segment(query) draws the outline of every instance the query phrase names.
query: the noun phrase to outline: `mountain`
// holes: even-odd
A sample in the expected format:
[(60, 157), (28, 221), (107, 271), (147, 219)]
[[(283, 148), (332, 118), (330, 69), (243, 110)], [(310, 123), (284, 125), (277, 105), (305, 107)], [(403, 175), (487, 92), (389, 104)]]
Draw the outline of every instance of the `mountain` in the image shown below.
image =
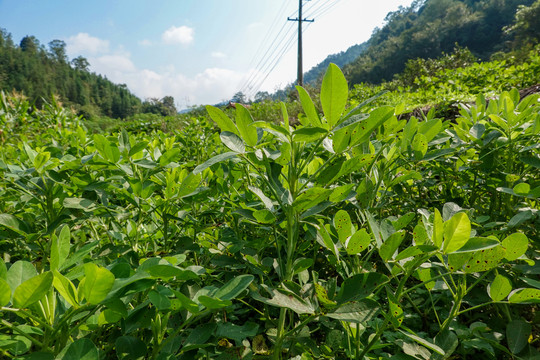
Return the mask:
[(366, 41), (365, 43), (354, 45), (350, 47), (346, 50), (339, 53), (330, 55), (321, 62), (315, 66), (310, 69), (309, 71), (304, 73), (304, 83), (315, 85), (320, 81), (325, 71), (330, 63), (334, 63), (340, 67), (343, 67), (357, 59), (368, 47), (368, 43)]
[(514, 22), (516, 11), (523, 6), (530, 6), (535, 0), (415, 0), (409, 8), (402, 7), (397, 11), (388, 14), (383, 27), (375, 31), (368, 42), (369, 46), (356, 60), (345, 66), (344, 71), (351, 85), (364, 82), (375, 83), (392, 80), (394, 75), (403, 71), (408, 60), (418, 58), (438, 58), (443, 52), (450, 53), (458, 45), (469, 49), (476, 57), (485, 60), (497, 51), (506, 50), (511, 39), (503, 30)]

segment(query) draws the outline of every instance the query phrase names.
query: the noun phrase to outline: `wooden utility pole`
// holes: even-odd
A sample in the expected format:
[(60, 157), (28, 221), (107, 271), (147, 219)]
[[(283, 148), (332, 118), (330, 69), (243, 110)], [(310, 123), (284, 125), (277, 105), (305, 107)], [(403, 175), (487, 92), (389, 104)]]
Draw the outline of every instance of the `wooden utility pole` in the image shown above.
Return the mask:
[(302, 37), (302, 22), (314, 22), (314, 19), (302, 19), (302, 12), (303, 0), (299, 0), (298, 18), (292, 19), (288, 17), (288, 21), (298, 21), (298, 58), (297, 79), (297, 83), (299, 86), (303, 86), (303, 60)]

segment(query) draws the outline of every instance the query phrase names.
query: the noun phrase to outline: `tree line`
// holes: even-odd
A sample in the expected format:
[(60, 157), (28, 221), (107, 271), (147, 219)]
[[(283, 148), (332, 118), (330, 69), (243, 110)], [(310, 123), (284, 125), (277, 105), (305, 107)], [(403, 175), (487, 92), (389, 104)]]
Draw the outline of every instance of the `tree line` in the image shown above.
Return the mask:
[(104, 76), (89, 72), (90, 64), (86, 58), (79, 56), (70, 60), (67, 55), (65, 42), (61, 40), (54, 40), (48, 43), (47, 47), (41, 44), (35, 36), (25, 36), (17, 45), (13, 40), (12, 35), (0, 27), (0, 90), (8, 92), (17, 91), (25, 96), (38, 107), (53, 96), (57, 96), (65, 106), (72, 107), (79, 114), (87, 118), (103, 116), (121, 119), (137, 113), (154, 113), (166, 116), (176, 114), (176, 109), (173, 97), (167, 96), (162, 99), (153, 98), (143, 101), (129, 91), (125, 84), (115, 84)]

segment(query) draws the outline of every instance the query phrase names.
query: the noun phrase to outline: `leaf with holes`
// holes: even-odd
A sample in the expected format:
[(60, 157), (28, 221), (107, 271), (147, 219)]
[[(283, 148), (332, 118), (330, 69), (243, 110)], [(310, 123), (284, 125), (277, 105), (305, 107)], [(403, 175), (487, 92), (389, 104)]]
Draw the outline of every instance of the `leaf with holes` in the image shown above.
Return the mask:
[(532, 288), (523, 288), (515, 290), (509, 295), (508, 300), (511, 303), (540, 303), (540, 289)]
[(316, 283), (314, 285), (317, 298), (319, 302), (323, 307), (328, 308), (333, 308), (337, 304), (336, 301), (330, 300), (328, 296), (328, 294), (325, 288), (320, 285)]
[(465, 266), (464, 271), (467, 273), (486, 271), (490, 270), (498, 266), (502, 259), (504, 259), (506, 252), (502, 246), (498, 246), (489, 249), (481, 250), (473, 254), (472, 258), (468, 262)]
[(365, 229), (360, 229), (353, 234), (346, 243), (346, 250), (349, 255), (355, 255), (359, 253), (368, 248), (371, 242), (371, 238)]
[(352, 233), (352, 225), (350, 217), (348, 213), (343, 210), (339, 210), (334, 217), (334, 226), (338, 234), (339, 239), (342, 244), (346, 244), (345, 243), (347, 239)]

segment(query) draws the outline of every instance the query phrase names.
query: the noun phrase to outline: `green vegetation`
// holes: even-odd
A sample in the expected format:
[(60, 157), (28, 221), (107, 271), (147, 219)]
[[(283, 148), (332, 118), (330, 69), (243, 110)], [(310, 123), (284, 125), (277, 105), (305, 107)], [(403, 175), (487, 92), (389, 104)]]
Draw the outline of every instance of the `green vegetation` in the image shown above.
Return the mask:
[[(489, 101), (482, 95), (462, 107), (456, 117), (438, 117), (435, 111), (405, 119), (400, 114), (409, 106), (400, 91), (371, 96), (377, 87), (357, 87), (351, 92), (339, 67), (330, 64), (317, 97), (297, 87), (299, 101), (283, 104), (264, 101), (248, 110), (240, 105), (233, 111), (207, 106), (206, 111), (185, 116), (130, 118), (127, 127), (91, 135), (83, 121), (53, 102), (41, 108), (32, 108), (26, 99), (2, 96), (0, 108), (0, 158), (0, 350), (5, 358), (32, 359), (345, 359), (449, 359), (453, 358), (538, 359), (539, 248), (540, 148), (540, 103), (538, 94), (521, 99), (517, 90), (502, 91)], [(440, 78), (446, 70), (426, 65), (428, 76)], [(456, 83), (473, 85), (474, 81), (462, 76)], [(483, 74), (478, 63), (473, 73)]]
[[(437, 57), (443, 52), (450, 53), (455, 43), (469, 49), (477, 57), (486, 60), (494, 53), (506, 49), (505, 42), (512, 39), (510, 35), (529, 41), (538, 35), (537, 4), (529, 8), (534, 0), (491, 0), (483, 1), (461, 0), (417, 0), (408, 8), (403, 8), (387, 15), (385, 26), (375, 31), (369, 41), (367, 50), (352, 63), (345, 67), (344, 71), (350, 83), (355, 84), (366, 82), (379, 83), (392, 80), (393, 76), (402, 72), (407, 61), (412, 59)], [(521, 5), (520, 15), (516, 19), (514, 14)], [(503, 32), (506, 25), (515, 31)]]

